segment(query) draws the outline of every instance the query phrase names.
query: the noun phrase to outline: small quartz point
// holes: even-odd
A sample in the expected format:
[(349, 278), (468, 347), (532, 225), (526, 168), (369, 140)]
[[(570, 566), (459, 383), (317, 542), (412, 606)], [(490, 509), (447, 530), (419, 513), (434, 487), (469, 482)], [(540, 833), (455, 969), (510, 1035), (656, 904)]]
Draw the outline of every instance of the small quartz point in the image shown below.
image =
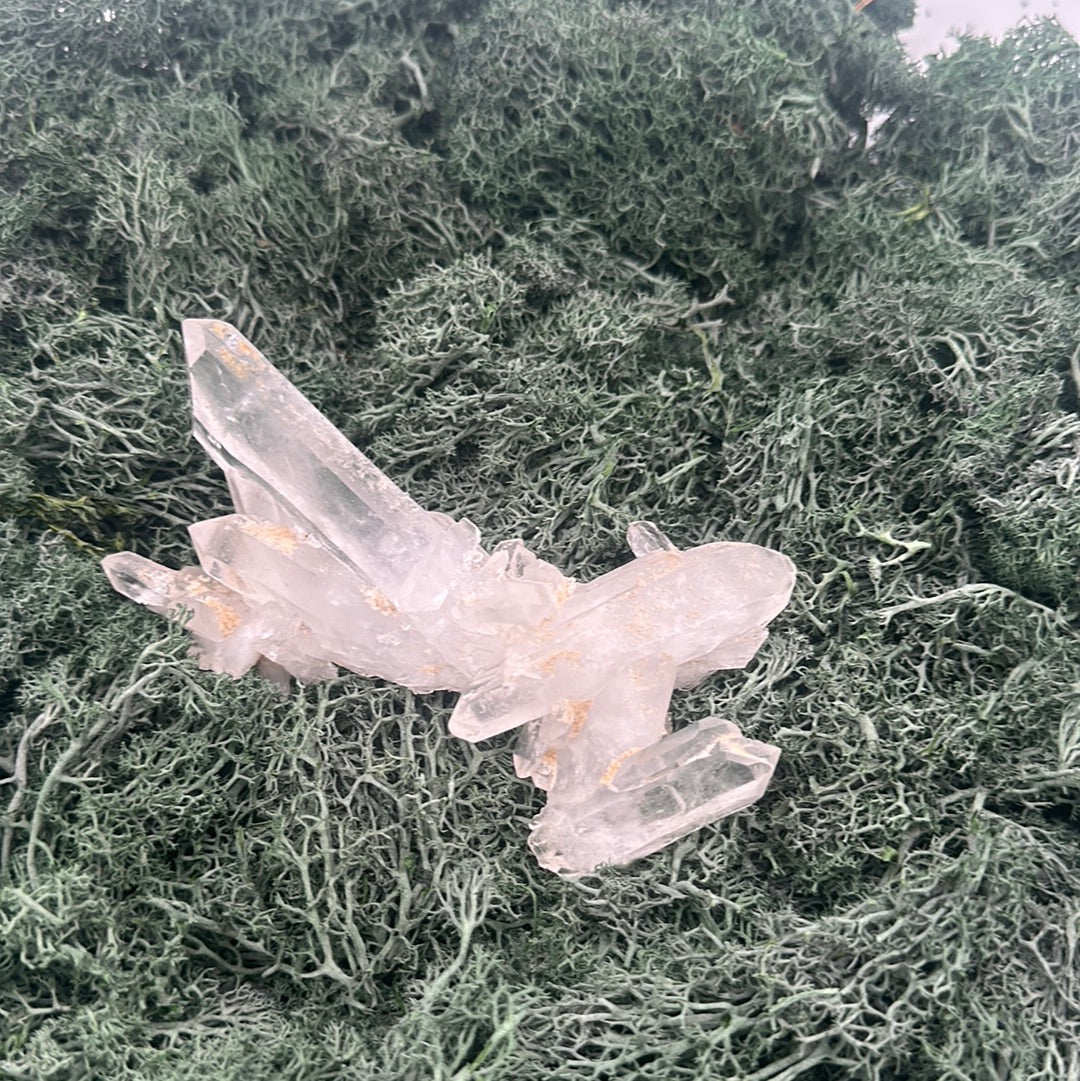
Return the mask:
[(105, 558), (103, 568), (117, 591), (163, 615), (184, 614), (202, 666), (237, 677), (253, 668), (285, 688), (290, 676), (306, 682), (330, 678), (341, 668), (386, 679), (421, 692), (446, 689), (462, 693), (449, 721), (452, 734), (474, 742), (520, 728), (514, 767), (547, 793), (547, 805), (534, 821), (530, 844), (542, 866), (568, 876), (635, 860), (758, 800), (771, 780), (779, 749), (744, 737), (732, 722), (711, 716), (672, 733), (667, 711), (674, 688), (692, 686), (717, 670), (744, 667), (767, 637), (766, 625), (786, 606), (794, 583), (794, 565), (776, 550), (724, 541), (679, 551), (651, 522), (632, 522), (627, 534), (633, 560), (588, 583), (576, 582), (511, 538), (486, 551), (475, 526), (420, 507), (347, 440), (233, 326), (214, 320), (186, 320), (183, 327), (197, 438), (225, 474), (237, 513), (193, 524), (189, 531), (200, 566), (174, 571), (126, 551)]
[(677, 550), (671, 542), (654, 524), (643, 521), (635, 521), (630, 524), (627, 534), (628, 545), (635, 556), (639, 558), (655, 551), (673, 551)]
[(549, 798), (546, 808), (534, 819), (530, 845), (542, 867), (561, 873), (581, 873), (602, 864), (624, 864), (655, 852), (686, 834), (752, 804), (762, 796), (771, 778), (780, 753), (774, 746), (743, 737), (738, 727), (729, 721), (710, 716), (637, 751), (613, 759), (597, 787), (583, 798), (577, 791), (564, 798)]

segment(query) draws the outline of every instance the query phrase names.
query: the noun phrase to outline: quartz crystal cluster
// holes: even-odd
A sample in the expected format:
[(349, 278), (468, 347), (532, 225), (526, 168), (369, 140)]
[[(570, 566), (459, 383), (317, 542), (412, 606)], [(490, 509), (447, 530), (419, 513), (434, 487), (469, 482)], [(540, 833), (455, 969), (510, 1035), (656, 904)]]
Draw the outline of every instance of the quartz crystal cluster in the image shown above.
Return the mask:
[(116, 590), (162, 614), (185, 612), (202, 666), (238, 676), (255, 666), (287, 687), (289, 676), (308, 682), (333, 676), (339, 667), (396, 682), (419, 692), (447, 689), (462, 692), (448, 724), (453, 735), (475, 742), (519, 727), (515, 769), (548, 793), (546, 806), (534, 821), (530, 844), (543, 867), (573, 875), (633, 860), (760, 798), (770, 779), (780, 751), (744, 736), (730, 721), (709, 717), (672, 733), (667, 714), (673, 688), (693, 685), (715, 670), (744, 667), (767, 636), (765, 626), (788, 602), (795, 576), (792, 562), (776, 551), (745, 543), (713, 543), (680, 552), (654, 525), (638, 521), (629, 527), (633, 560), (588, 583), (569, 578), (512, 538), (486, 551), (474, 524), (421, 508), (351, 444), (234, 327), (210, 319), (183, 322), (196, 437), (225, 474), (236, 512), (189, 527), (200, 568), (172, 570), (128, 552), (107, 556), (103, 567)]

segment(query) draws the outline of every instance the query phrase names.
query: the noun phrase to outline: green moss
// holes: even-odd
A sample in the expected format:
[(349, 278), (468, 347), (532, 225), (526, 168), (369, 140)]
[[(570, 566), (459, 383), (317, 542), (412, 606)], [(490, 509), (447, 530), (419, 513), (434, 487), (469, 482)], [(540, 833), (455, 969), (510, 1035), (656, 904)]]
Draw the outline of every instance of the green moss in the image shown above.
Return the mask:
[[(0, 14), (0, 579), (0, 1075), (14, 1079), (563, 1079), (747, 1077), (929, 1081), (943, 1077), (1061, 1079), (1072, 1067), (1077, 871), (1077, 551), (1076, 49), (1051, 24), (1037, 23), (996, 45), (972, 40), (922, 73), (905, 63), (892, 31), (911, 19), (908, 0), (851, 3), (468, 0), (115, 4), (106, 12), (18, 0)], [(235, 322), (317, 405), (423, 506), (475, 520), (488, 544), (515, 535), (583, 579), (624, 562), (626, 523), (651, 518), (682, 546), (727, 538), (781, 546), (801, 570), (794, 598), (748, 671), (721, 673), (672, 701), (674, 723), (714, 713), (783, 748), (777, 777), (762, 802), (636, 865), (569, 883), (539, 870), (523, 843), (542, 796), (514, 776), (508, 739), (475, 748), (445, 735), (451, 695), (423, 697), (353, 675), (279, 697), (268, 683), (200, 672), (184, 633), (111, 593), (95, 556), (119, 543), (175, 566), (191, 560), (185, 525), (229, 510), (224, 482), (193, 441), (176, 319), (205, 314)]]
[[(1030, 483), (1023, 489), (1011, 491), (1003, 498), (986, 498), (980, 505), (986, 567), (993, 580), (1046, 604), (1074, 609), (1080, 601), (1080, 508), (1070, 490), (1047, 476), (1042, 483)], [(1075, 468), (1075, 464), (1066, 462), (1066, 468)]]

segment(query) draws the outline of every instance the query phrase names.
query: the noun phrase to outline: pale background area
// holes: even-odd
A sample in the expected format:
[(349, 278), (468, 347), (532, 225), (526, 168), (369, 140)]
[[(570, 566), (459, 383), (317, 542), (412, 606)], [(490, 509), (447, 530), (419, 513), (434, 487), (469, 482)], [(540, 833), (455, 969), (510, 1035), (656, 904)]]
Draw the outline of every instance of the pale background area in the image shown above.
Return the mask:
[(966, 28), (977, 34), (998, 38), (1005, 31), (1025, 18), (1033, 19), (1040, 16), (1052, 15), (1076, 38), (1080, 41), (1080, 0), (919, 0), (913, 28), (900, 34), (911, 56), (918, 58), (942, 49), (949, 53), (956, 43), (948, 38), (950, 30)]

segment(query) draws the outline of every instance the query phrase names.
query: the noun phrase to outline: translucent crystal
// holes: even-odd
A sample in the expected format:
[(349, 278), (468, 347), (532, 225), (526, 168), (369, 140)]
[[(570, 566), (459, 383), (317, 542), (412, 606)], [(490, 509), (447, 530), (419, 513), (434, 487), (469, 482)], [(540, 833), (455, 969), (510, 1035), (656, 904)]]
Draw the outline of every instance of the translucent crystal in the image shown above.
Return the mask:
[(582, 799), (578, 790), (562, 798), (549, 798), (547, 805), (534, 821), (530, 845), (542, 866), (555, 871), (583, 871), (602, 863), (623, 864), (652, 853), (693, 830), (743, 808), (759, 799), (768, 785), (780, 753), (777, 747), (744, 738), (735, 724), (712, 716), (663, 738), (640, 751), (613, 758), (600, 783)]
[(734, 723), (710, 717), (672, 734), (667, 715), (671, 694), (719, 669), (745, 666), (767, 636), (766, 625), (789, 601), (795, 570), (785, 555), (756, 545), (719, 542), (679, 551), (655, 525), (635, 521), (627, 533), (634, 559), (587, 584), (565, 576), (514, 539), (485, 552), (475, 525), (421, 508), (343, 437), (233, 326), (210, 320), (187, 320), (183, 326), (197, 438), (225, 473), (237, 513), (189, 527), (200, 567), (173, 571), (128, 552), (106, 557), (104, 568), (116, 590), (162, 614), (189, 611), (188, 627), (203, 666), (237, 676), (254, 667), (279, 682), (330, 678), (339, 667), (396, 682), (419, 692), (448, 688), (462, 693), (449, 721), (452, 734), (475, 742), (521, 726), (514, 766), (547, 793), (547, 805), (535, 821), (530, 844), (543, 866), (570, 875), (638, 858), (761, 797), (780, 755), (776, 747), (743, 738)]

